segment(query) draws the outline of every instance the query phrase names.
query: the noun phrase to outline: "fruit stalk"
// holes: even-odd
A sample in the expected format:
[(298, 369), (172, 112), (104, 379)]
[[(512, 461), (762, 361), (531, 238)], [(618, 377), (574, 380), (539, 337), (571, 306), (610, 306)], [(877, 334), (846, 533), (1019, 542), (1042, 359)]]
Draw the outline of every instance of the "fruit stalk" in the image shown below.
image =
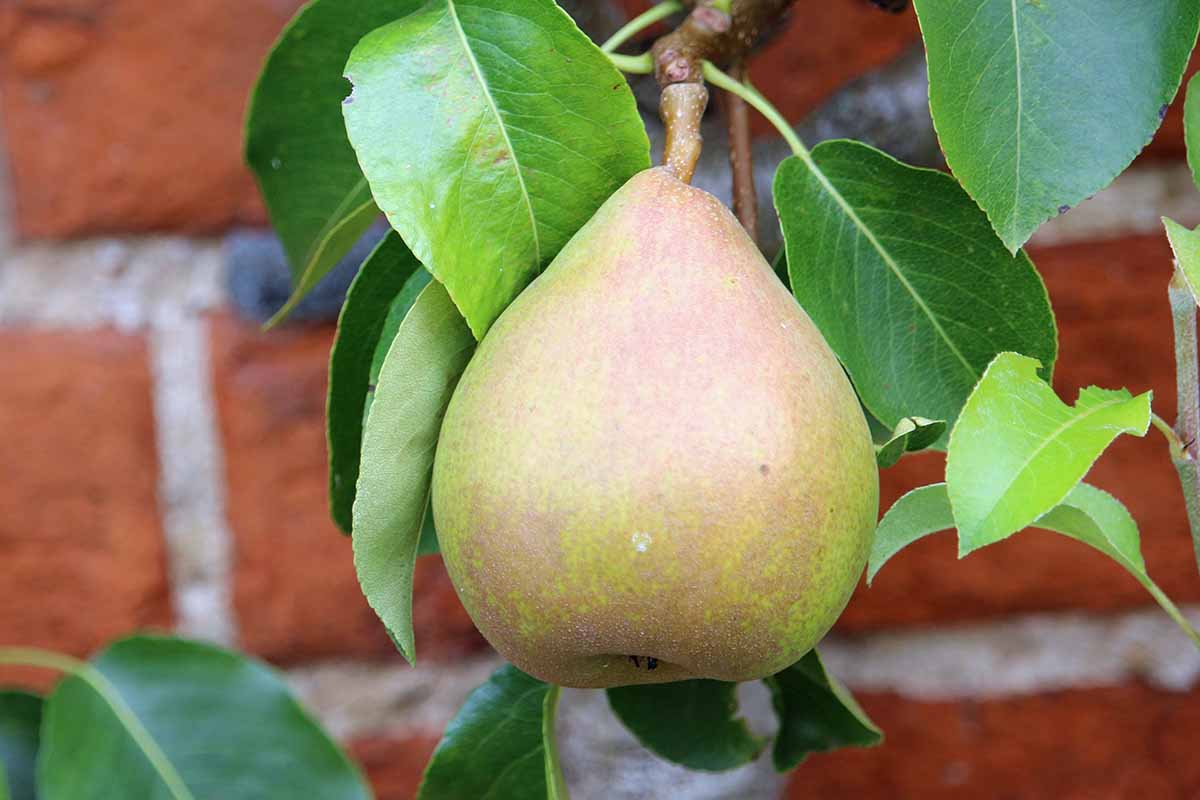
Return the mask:
[(663, 89), (660, 104), (660, 112), (666, 131), (663, 164), (682, 183), (690, 183), (702, 149), (701, 120), (708, 102), (708, 92), (704, 85), (699, 83), (682, 83), (667, 86)]

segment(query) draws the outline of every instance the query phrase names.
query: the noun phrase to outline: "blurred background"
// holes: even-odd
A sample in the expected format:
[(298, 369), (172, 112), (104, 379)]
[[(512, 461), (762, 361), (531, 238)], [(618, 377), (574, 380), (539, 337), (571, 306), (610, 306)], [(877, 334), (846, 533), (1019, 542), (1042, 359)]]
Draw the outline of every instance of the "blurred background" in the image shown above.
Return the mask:
[[(463, 612), (436, 556), (418, 563), (414, 615), (422, 662), (406, 667), (358, 590), (348, 542), (327, 518), (323, 411), (332, 321), (356, 262), (341, 266), (287, 327), (264, 334), (258, 324), (287, 297), (287, 272), (240, 152), (242, 114), (261, 61), (300, 0), (0, 0), (0, 644), (41, 646), (83, 656), (133, 629), (168, 628), (245, 650), (276, 665), (366, 770), (382, 800), (409, 799), (445, 723), (497, 661)], [(649, 756), (616, 726), (598, 693), (567, 693), (562, 734), (567, 774), (578, 798), (794, 798), (1200, 798), (1200, 769), (1192, 738), (1200, 726), (1200, 658), (1133, 579), (1107, 558), (1053, 534), (1030, 531), (957, 562), (953, 535), (934, 536), (903, 552), (857, 594), (823, 651), (888, 737), (882, 748), (814, 757), (791, 776), (776, 777), (764, 762), (724, 775), (687, 774)], [(1055, 386), (1071, 402), (1082, 385), (1154, 390), (1156, 411), (1173, 420), (1175, 387), (1166, 288), (1172, 257), (1158, 221), (1165, 213), (1190, 226), (1200, 223), (1200, 200), (1184, 162), (1180, 109), (1172, 108), (1156, 140), (1114, 186), (1044, 227), (1029, 246), (1056, 308), (1062, 342)], [(845, 135), (869, 139), (910, 162), (937, 165), (915, 15), (884, 13), (865, 0), (801, 3), (752, 64), (752, 76), (809, 140)], [(1122, 499), (1140, 523), (1148, 568), (1169, 595), (1196, 613), (1200, 589), (1181, 497), (1165, 446), (1154, 436), (1121, 439), (1094, 469), (1090, 480)], [(941, 479), (942, 459), (929, 455), (908, 458), (882, 476), (884, 508), (909, 488)], [(597, 39), (648, 4), (640, 0), (563, 3)], [(714, 122), (699, 183), (728, 192), (721, 126)], [(769, 697), (748, 686), (744, 705), (755, 727), (770, 728)], [(762, 191), (784, 150), (766, 137), (757, 146)], [(0, 681), (47, 688), (46, 674), (8, 670)], [(766, 213), (764, 243), (779, 241)]]

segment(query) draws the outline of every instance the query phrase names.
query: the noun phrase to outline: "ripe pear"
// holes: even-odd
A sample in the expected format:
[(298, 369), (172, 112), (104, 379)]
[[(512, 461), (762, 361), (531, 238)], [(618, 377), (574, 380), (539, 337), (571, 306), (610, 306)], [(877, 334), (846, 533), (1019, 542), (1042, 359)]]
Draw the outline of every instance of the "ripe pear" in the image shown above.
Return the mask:
[(639, 173), (609, 199), (491, 328), (457, 386), (445, 416), (434, 466), (433, 500), (442, 554), (460, 598), (481, 632), (512, 664), (549, 683), (595, 688), (696, 678), (742, 681), (764, 678), (794, 663), (822, 637), (841, 613), (864, 567), (878, 511), (878, 475), (866, 420), (844, 371), (812, 322), (777, 278), (732, 214), (717, 199), (658, 168)]

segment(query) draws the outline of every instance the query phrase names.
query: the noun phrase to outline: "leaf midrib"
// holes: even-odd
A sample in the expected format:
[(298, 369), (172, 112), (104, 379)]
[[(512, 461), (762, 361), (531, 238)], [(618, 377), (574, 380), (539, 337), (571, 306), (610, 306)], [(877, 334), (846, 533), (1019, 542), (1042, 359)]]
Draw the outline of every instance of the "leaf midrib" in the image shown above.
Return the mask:
[(511, 157), (514, 172), (528, 213), (536, 263), (540, 265), (542, 261), (538, 229), (529, 192), (525, 182), (518, 155), (513, 145), (506, 126), (493, 97), (488, 83), (474, 54), (456, 10), (456, 0), (446, 0), (448, 13), (476, 78), (483, 90), (483, 95), (493, 115)]
[(1016, 91), (1016, 114), (1014, 163), (1015, 167), (1013, 201), (1012, 211), (1010, 217), (1010, 235), (1013, 235), (1017, 224), (1017, 216), (1020, 200), (1022, 133), (1023, 101), (1023, 85), (1021, 52), (1017, 0), (1011, 0), (1015, 65)]
[[(1011, 489), (1028, 467), (1051, 442), (1057, 440), (1069, 429), (1086, 420), (1095, 414), (1132, 401), (1138, 398), (1123, 398), (1113, 400), (1094, 407), (1076, 415), (1065, 421), (1040, 442), (1013, 473), (1013, 477), (1008, 481), (986, 513), (981, 519), (980, 526), (987, 522)], [(1055, 503), (1052, 509), (1060, 504), (1070, 492), (1069, 488), (1067, 493)], [(1128, 428), (1122, 427), (1118, 434), (1124, 431)]]
[(849, 203), (841, 194), (816, 163), (810, 153), (803, 153), (801, 157), (822, 186), (841, 208), (846, 215), (873, 247), (901, 284), (909, 293), (917, 306), (926, 316), (936, 332), (974, 380), (978, 379), (981, 373), (976, 370), (957, 347), (931, 310), (900, 269), (898, 265)]

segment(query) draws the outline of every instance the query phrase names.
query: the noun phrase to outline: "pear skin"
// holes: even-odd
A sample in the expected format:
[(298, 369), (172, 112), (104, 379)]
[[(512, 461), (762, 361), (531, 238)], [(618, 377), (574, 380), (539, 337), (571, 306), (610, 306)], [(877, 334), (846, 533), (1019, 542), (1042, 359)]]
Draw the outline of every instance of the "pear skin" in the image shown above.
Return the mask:
[(732, 214), (715, 198), (658, 168), (639, 173), (611, 197), (490, 329), (456, 389), (444, 420), (434, 466), (433, 503), (442, 554), (462, 602), (487, 640), (517, 667), (549, 683), (597, 688), (698, 678), (745, 682), (771, 675), (796, 661), (817, 643), (842, 612), (864, 568), (878, 512), (878, 475), (867, 424), (848, 378), (815, 326), (774, 274)]

